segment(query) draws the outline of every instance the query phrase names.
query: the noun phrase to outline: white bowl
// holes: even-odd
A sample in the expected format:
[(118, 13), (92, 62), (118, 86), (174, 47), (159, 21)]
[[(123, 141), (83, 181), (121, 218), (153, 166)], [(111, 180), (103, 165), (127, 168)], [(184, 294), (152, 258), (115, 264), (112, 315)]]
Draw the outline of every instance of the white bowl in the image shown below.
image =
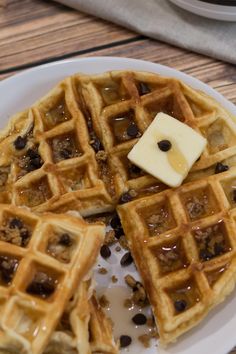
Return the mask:
[(179, 0), (169, 0), (173, 3), (178, 6), (195, 14), (209, 18), (214, 19), (225, 21), (232, 21), (232, 22), (236, 21), (236, 1), (234, 0)]

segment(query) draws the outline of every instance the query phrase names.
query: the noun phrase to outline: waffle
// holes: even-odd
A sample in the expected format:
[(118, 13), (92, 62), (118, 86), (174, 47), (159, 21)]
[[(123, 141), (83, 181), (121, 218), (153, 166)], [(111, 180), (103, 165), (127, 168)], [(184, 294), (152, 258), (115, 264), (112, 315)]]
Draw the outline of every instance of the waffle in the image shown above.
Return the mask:
[(52, 211), (59, 213), (69, 210), (78, 210), (85, 216), (113, 210), (124, 193), (131, 190), (132, 198), (138, 198), (166, 189), (165, 185), (130, 163), (127, 158), (128, 153), (158, 112), (163, 111), (188, 124), (207, 138), (208, 144), (199, 161), (194, 164), (187, 180), (198, 179), (213, 174), (218, 162), (231, 166), (235, 164), (235, 126), (231, 116), (214, 100), (202, 93), (194, 90), (178, 80), (144, 72), (135, 72), (117, 71), (94, 76), (78, 75), (65, 79), (45, 97), (28, 109), (12, 118), (0, 138), (0, 201), (4, 203), (10, 202), (16, 205), (26, 205), (34, 211)]
[(112, 327), (110, 322), (98, 304), (95, 294), (91, 288), (91, 282), (88, 281), (81, 284), (76, 294), (68, 304), (66, 310), (61, 318), (56, 330), (53, 334), (44, 354), (90, 354), (94, 353), (113, 354), (119, 353), (113, 338), (112, 331)]
[(42, 353), (48, 342), (69, 300), (83, 279), (89, 272), (96, 259), (104, 237), (104, 226), (100, 223), (88, 225), (81, 219), (66, 215), (57, 215), (46, 213), (42, 216), (35, 215), (24, 208), (1, 204), (0, 209), (0, 287), (1, 291), (0, 300), (0, 352), (15, 353)]
[(180, 187), (122, 205), (118, 206), (118, 210), (125, 233), (134, 258), (150, 300), (157, 323), (161, 343), (165, 344), (175, 341), (177, 337), (197, 324), (206, 316), (208, 312), (226, 297), (235, 287), (236, 272), (236, 213), (235, 204), (236, 200), (234, 191), (236, 166), (223, 173), (214, 175), (204, 179), (184, 184)]
[[(52, 211), (57, 214), (76, 209), (85, 217), (113, 211), (117, 208), (137, 266), (141, 274), (156, 317), (162, 343), (169, 343), (196, 324), (219, 302), (232, 290), (235, 276), (234, 257), (235, 241), (233, 208), (236, 202), (233, 192), (236, 161), (236, 130), (235, 119), (213, 99), (178, 80), (145, 72), (116, 71), (93, 76), (78, 74), (64, 80), (46, 96), (37, 102), (29, 109), (12, 118), (0, 138), (0, 201), (18, 206), (24, 205), (36, 212)], [(159, 111), (164, 112), (189, 125), (207, 139), (207, 145), (200, 159), (194, 164), (183, 185), (177, 189), (172, 189), (130, 163), (126, 156)], [(161, 245), (170, 240), (170, 252), (167, 257)], [(181, 311), (177, 316), (174, 305), (176, 301)], [(148, 226), (145, 220), (150, 217), (154, 217)], [(176, 258), (172, 269), (171, 257)], [(216, 240), (223, 239), (223, 246)], [(215, 254), (214, 246), (219, 254)], [(183, 298), (178, 298), (179, 292)]]

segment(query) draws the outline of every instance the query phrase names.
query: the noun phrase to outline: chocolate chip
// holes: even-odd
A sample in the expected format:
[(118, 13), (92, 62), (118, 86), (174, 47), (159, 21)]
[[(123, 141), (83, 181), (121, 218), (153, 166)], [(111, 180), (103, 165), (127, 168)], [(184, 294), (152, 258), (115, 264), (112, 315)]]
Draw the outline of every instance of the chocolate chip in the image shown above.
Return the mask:
[(38, 295), (44, 298), (49, 297), (55, 290), (55, 284), (53, 280), (53, 279), (46, 274), (41, 272), (40, 272), (36, 274), (34, 279), (33, 280), (29, 285), (26, 290), (29, 293), (36, 295)]
[(130, 252), (128, 252), (124, 254), (120, 261), (121, 266), (130, 266), (128, 265), (132, 264), (133, 260), (133, 258)]
[(36, 158), (30, 160), (27, 166), (26, 165), (26, 170), (29, 172), (33, 171), (41, 167), (42, 166), (42, 162), (40, 157), (36, 157)]
[(41, 167), (42, 166), (42, 162), (41, 157), (37, 151), (32, 149), (28, 149), (26, 153), (26, 157), (29, 157), (30, 160), (26, 167), (26, 170), (29, 172), (33, 171)]
[(104, 245), (101, 247), (100, 254), (104, 259), (111, 257), (109, 256), (111, 256), (111, 252), (110, 248), (106, 245)]
[(187, 306), (187, 304), (185, 300), (181, 299), (182, 300), (177, 300), (174, 302), (174, 306), (177, 312), (181, 312), (185, 310)]
[(14, 228), (21, 229), (23, 226), (23, 224), (21, 220), (16, 218), (12, 218), (9, 223), (9, 227), (12, 229)]
[(151, 91), (147, 84), (142, 82), (140, 82), (139, 85), (139, 93), (141, 96), (147, 94), (151, 92)]
[(123, 348), (124, 348), (130, 345), (132, 341), (132, 338), (129, 336), (125, 335), (121, 335), (120, 338), (120, 347)]
[(60, 156), (64, 159), (69, 159), (72, 155), (72, 154), (71, 150), (64, 148), (66, 149), (64, 149), (59, 152)]
[(41, 167), (41, 160), (40, 156), (39, 156), (35, 158), (30, 161), (31, 166), (35, 167), (36, 169)]
[(120, 228), (117, 228), (113, 231), (115, 231), (115, 237), (116, 239), (120, 239), (121, 236), (124, 235), (124, 232), (122, 227), (118, 227)]
[(119, 203), (122, 204), (132, 201), (132, 196), (128, 193), (130, 192), (126, 192), (122, 194), (119, 200)]
[(216, 174), (227, 171), (228, 169), (229, 171), (229, 166), (227, 165), (225, 165), (221, 163), (217, 163), (215, 169), (215, 174)]
[(138, 128), (136, 124), (134, 123), (132, 123), (128, 126), (127, 131), (127, 135), (134, 138), (135, 137), (136, 137), (139, 131), (138, 132)]
[(68, 247), (72, 245), (72, 241), (70, 236), (68, 235), (70, 234), (65, 233), (63, 234), (62, 234), (60, 238), (59, 243), (60, 244), (64, 246), (67, 246)]
[(15, 149), (20, 150), (24, 149), (27, 143), (27, 137), (18, 136), (14, 142)]
[(166, 152), (170, 150), (172, 146), (171, 142), (168, 140), (162, 140), (157, 143), (157, 144), (160, 150), (164, 152)]
[(91, 145), (95, 152), (97, 152), (103, 149), (103, 147), (100, 141), (96, 136), (95, 138), (93, 138)]
[(140, 313), (136, 314), (136, 315), (132, 317), (132, 321), (137, 325), (142, 325), (146, 324), (147, 320), (146, 316), (144, 315), (145, 314)]
[(114, 229), (115, 229), (121, 226), (121, 224), (119, 216), (117, 214), (113, 216), (110, 222), (110, 226)]
[(201, 249), (203, 250), (200, 250), (200, 254), (199, 254), (201, 259), (205, 261), (206, 261), (210, 260), (213, 256), (212, 253), (205, 249)]

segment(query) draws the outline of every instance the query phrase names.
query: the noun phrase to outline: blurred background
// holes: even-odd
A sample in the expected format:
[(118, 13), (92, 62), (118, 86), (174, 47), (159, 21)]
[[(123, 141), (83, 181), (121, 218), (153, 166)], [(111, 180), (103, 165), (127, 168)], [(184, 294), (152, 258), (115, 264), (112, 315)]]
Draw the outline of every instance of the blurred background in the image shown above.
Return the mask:
[[(154, 40), (147, 36), (108, 21), (86, 14), (81, 11), (73, 9), (55, 1), (33, 0), (0, 0), (1, 4), (0, 11), (0, 79), (3, 79), (17, 72), (37, 65), (67, 58), (95, 56), (120, 56), (147, 60), (170, 66), (194, 76), (215, 88), (233, 102), (236, 103), (236, 70), (234, 65), (178, 47), (160, 40)], [(167, 1), (162, 2), (169, 8), (179, 14), (181, 18), (191, 25), (193, 17), (196, 24), (203, 21), (201, 17), (192, 15), (183, 10), (179, 10)], [(166, 27), (172, 25), (166, 21)], [(222, 21), (218, 26), (223, 26)], [(224, 24), (225, 27), (231, 24)], [(156, 26), (158, 21), (157, 17)]]

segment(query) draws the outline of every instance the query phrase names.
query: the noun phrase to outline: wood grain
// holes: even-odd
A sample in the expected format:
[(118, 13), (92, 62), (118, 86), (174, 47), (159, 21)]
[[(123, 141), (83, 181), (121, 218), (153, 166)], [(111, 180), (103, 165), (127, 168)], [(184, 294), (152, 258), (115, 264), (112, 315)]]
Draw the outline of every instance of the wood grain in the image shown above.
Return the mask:
[(115, 25), (91, 17), (51, 1), (26, 0), (16, 1), (10, 0), (8, 7), (0, 9), (0, 71), (2, 72), (24, 66), (37, 64), (43, 62), (73, 55), (78, 52), (87, 51), (92, 48), (105, 46), (114, 42), (126, 41), (138, 37), (138, 35)]
[[(100, 55), (109, 56), (130, 57), (138, 59), (148, 60), (157, 63), (163, 64), (182, 71), (199, 79), (214, 88), (221, 93), (228, 99), (236, 104), (236, 67), (232, 65), (200, 55), (186, 51), (182, 49), (174, 47), (164, 43), (147, 39), (137, 40), (131, 43), (119, 45), (115, 45), (101, 50), (95, 50), (89, 53), (77, 56), (74, 57), (96, 56)], [(1, 76), (2, 79), (13, 74), (9, 73)]]

